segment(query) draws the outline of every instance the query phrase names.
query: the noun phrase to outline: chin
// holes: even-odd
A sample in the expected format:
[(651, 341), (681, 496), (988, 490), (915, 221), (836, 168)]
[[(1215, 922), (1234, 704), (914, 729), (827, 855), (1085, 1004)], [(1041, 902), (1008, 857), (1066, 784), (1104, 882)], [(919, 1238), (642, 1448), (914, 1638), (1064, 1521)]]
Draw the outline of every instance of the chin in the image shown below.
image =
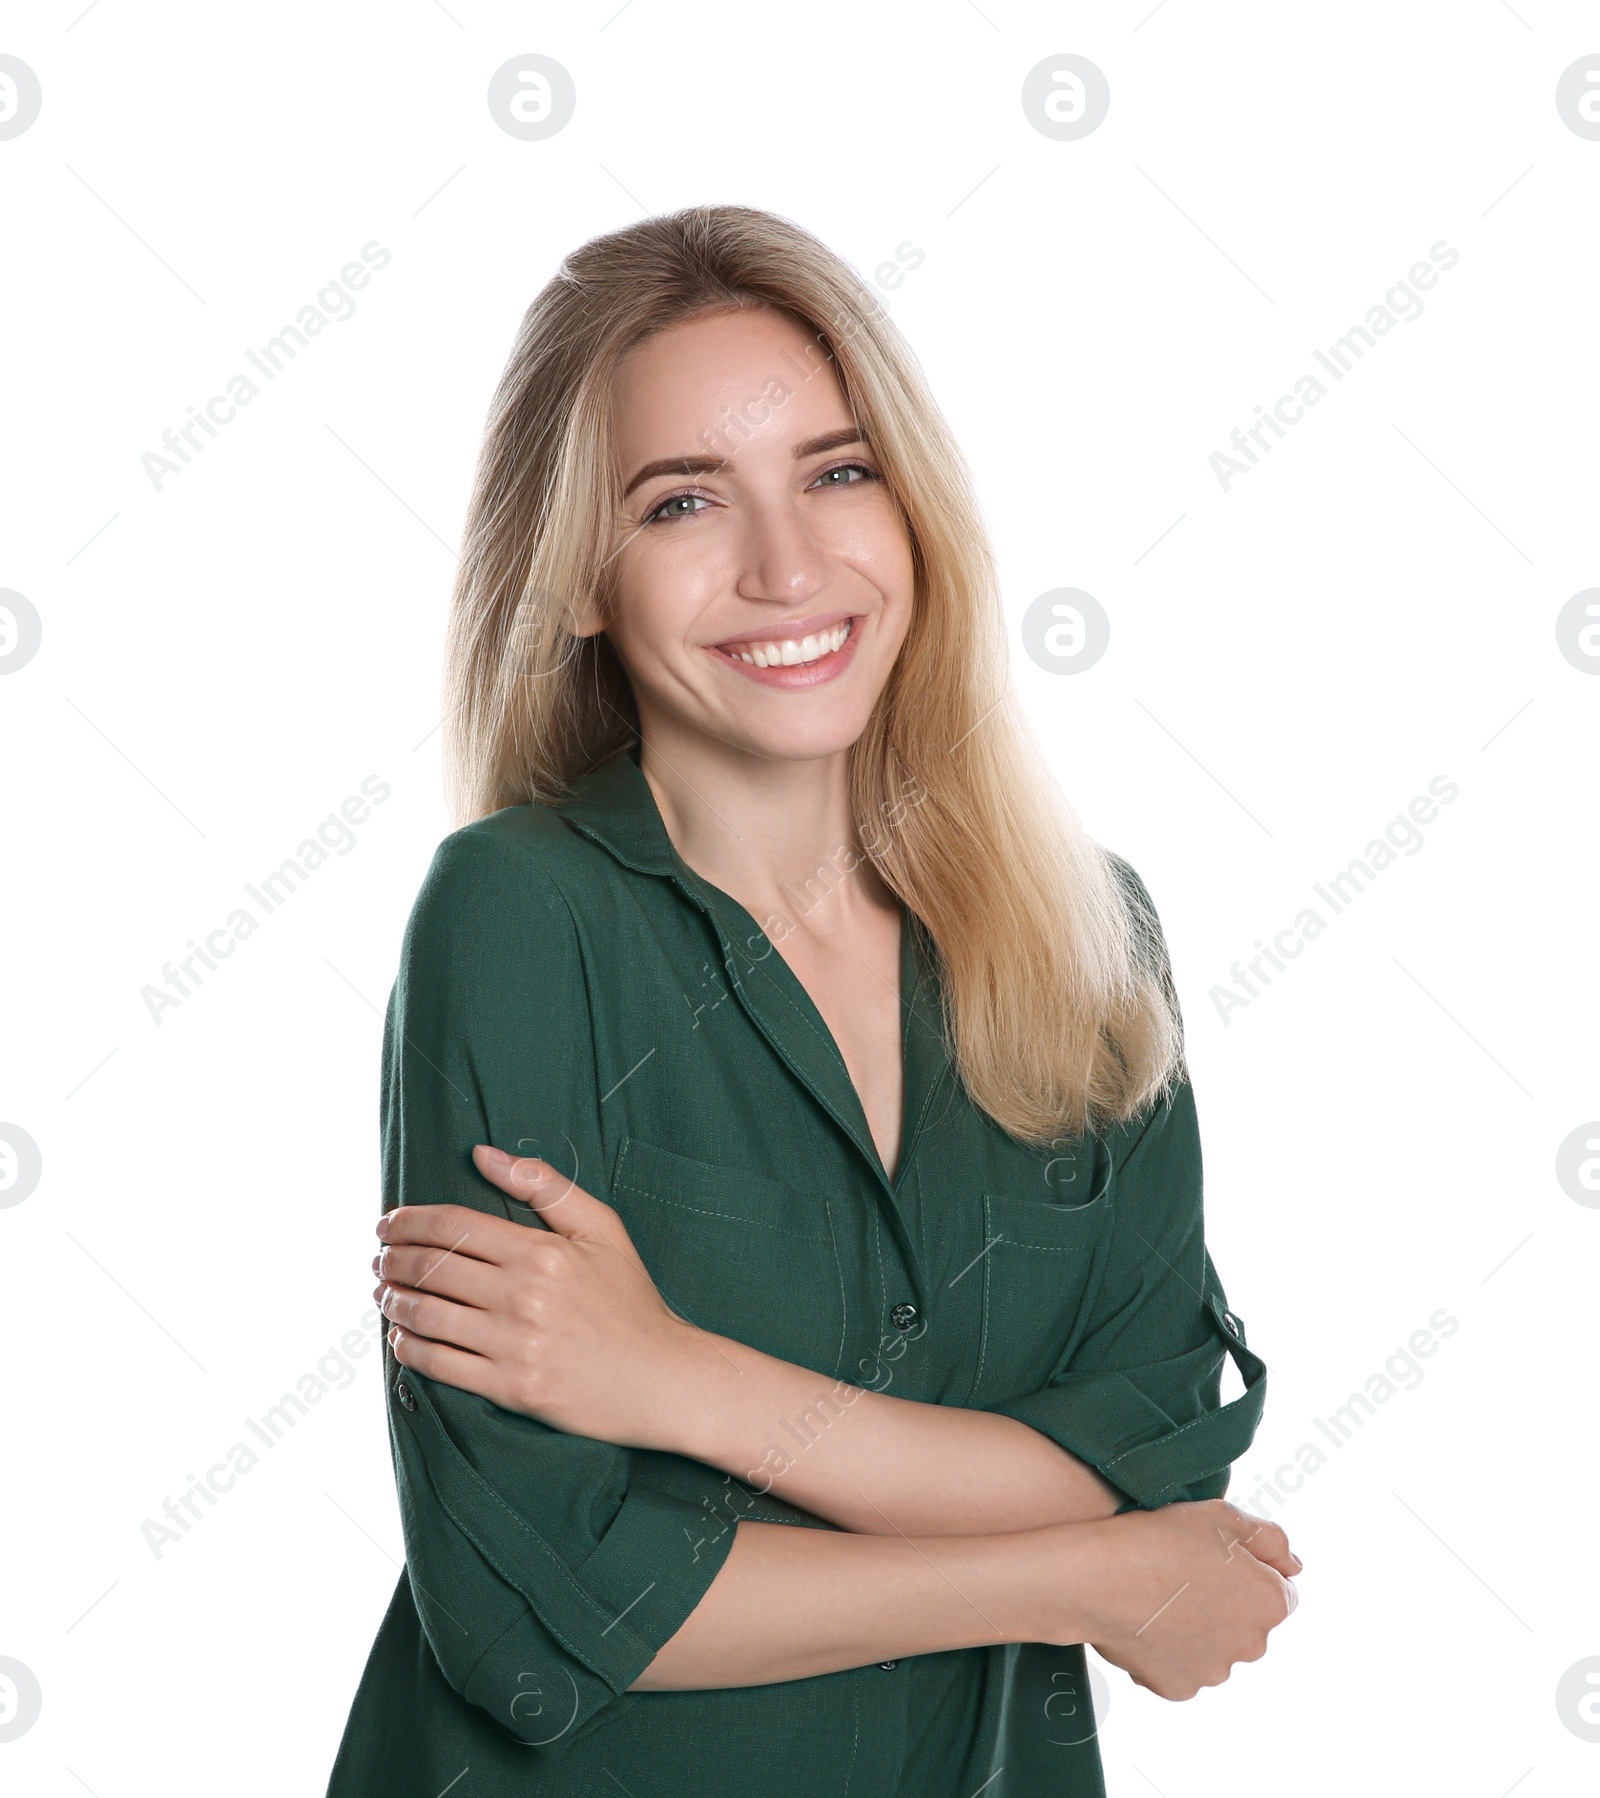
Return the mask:
[(786, 721), (779, 718), (742, 720), (744, 727), (728, 740), (747, 752), (770, 760), (798, 762), (825, 759), (848, 751), (866, 730), (867, 716), (848, 718)]

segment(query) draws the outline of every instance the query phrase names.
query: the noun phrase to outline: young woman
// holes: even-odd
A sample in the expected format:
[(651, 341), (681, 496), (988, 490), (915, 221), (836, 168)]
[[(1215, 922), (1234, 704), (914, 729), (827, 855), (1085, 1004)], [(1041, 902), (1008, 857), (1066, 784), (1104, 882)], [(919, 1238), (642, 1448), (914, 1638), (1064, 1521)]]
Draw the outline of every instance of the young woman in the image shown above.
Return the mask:
[[(385, 1374), (408, 1563), (371, 1654), (329, 1788), (332, 1798), (616, 1794), (945, 1798), (1102, 1792), (1083, 1644), (1170, 1699), (1222, 1681), (1293, 1607), (1295, 1560), (1281, 1531), (1220, 1499), (1259, 1417), (1265, 1373), (1226, 1302), (1203, 1239), (1199, 1142), (1159, 923), (1133, 869), (1090, 843), (1052, 790), (1012, 711), (994, 569), (960, 459), (909, 352), (854, 273), (808, 234), (763, 211), (708, 206), (611, 233), (573, 254), (530, 308), (492, 408), (454, 596), (448, 755), (462, 826), (441, 845), (411, 917), (386, 1026), (379, 1304), (392, 1326)], [(1231, 1353), (1246, 1392), (1223, 1406), (1220, 1369)]]

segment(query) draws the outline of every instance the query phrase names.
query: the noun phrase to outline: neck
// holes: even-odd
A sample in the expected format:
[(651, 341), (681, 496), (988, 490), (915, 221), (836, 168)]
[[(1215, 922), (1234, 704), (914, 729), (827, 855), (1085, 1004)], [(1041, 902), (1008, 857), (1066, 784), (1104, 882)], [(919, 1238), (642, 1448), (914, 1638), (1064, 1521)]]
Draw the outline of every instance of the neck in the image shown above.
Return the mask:
[(861, 852), (850, 808), (848, 750), (804, 761), (763, 757), (702, 736), (647, 729), (641, 739), (640, 764), (676, 851), (696, 873), (737, 900), (766, 930), (827, 927), (867, 909), (893, 906), (896, 902)]

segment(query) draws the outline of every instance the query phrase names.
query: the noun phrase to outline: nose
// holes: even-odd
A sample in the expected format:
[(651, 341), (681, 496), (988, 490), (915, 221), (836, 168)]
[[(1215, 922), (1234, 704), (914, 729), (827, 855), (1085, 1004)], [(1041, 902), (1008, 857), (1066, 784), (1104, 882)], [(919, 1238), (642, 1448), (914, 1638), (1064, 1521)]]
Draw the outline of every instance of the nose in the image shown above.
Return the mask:
[(796, 495), (766, 496), (745, 506), (743, 518), (744, 527), (739, 547), (740, 569), (735, 588), (741, 598), (791, 607), (808, 601), (823, 590), (828, 580), (827, 558), (804, 517)]

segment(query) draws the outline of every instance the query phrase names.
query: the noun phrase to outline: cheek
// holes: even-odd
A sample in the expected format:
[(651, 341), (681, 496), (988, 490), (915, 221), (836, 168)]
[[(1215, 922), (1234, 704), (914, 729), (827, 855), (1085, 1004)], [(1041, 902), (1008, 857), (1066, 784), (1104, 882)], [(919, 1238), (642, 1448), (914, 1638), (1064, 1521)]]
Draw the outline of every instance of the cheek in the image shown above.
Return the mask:
[(909, 542), (902, 538), (883, 546), (881, 554), (867, 571), (882, 596), (884, 607), (884, 633), (898, 649), (908, 631), (913, 610), (915, 589), (915, 566)]
[(881, 597), (886, 608), (909, 606), (914, 584), (914, 562), (910, 541), (895, 514), (880, 515), (863, 507), (863, 515), (836, 521), (836, 528), (820, 546), (841, 570), (870, 585)]
[(717, 587), (717, 576), (704, 551), (677, 543), (656, 543), (636, 545), (619, 577), (607, 632), (626, 665), (653, 666), (679, 648), (690, 634), (693, 621)]

